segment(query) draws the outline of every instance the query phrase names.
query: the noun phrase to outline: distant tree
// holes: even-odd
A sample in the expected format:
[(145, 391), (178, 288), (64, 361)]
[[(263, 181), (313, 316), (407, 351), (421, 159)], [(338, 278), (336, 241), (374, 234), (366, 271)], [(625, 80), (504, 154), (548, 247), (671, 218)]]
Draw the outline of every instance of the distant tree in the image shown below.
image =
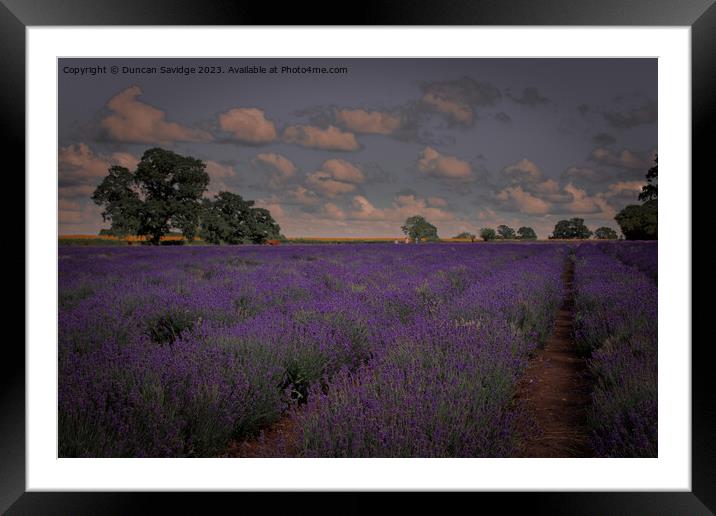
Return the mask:
[(647, 184), (642, 188), (642, 192), (638, 195), (639, 200), (644, 201), (641, 205), (628, 205), (615, 216), (615, 220), (619, 224), (622, 233), (627, 240), (653, 240), (658, 238), (658, 202), (657, 198), (658, 190), (657, 186), (658, 172), (658, 157), (655, 157), (655, 164), (646, 174)]
[(641, 192), (637, 198), (641, 201), (657, 200), (658, 188), (657, 182), (658, 180), (658, 155), (654, 157), (655, 165), (649, 169), (646, 175), (646, 179), (648, 184), (643, 187)]
[(656, 199), (647, 201), (641, 205), (631, 205), (627, 206), (616, 215), (615, 220), (619, 225), (623, 234), (627, 240), (654, 240), (658, 238), (658, 201)]
[(436, 227), (429, 223), (424, 217), (417, 215), (409, 217), (401, 228), (402, 232), (408, 236), (412, 240), (416, 239), (430, 241), (435, 241), (439, 240)]
[(453, 238), (458, 239), (469, 240), (473, 243), (476, 239), (476, 235), (473, 234), (468, 232), (462, 232)]
[(215, 195), (213, 200), (204, 198), (200, 229), (200, 236), (209, 243), (223, 244), (263, 243), (267, 240), (280, 239), (280, 228), (267, 209), (259, 208), (253, 208), (254, 200), (244, 200), (241, 195), (223, 191)]
[(504, 224), (497, 227), (497, 232), (502, 239), (515, 239), (516, 235), (514, 229)]
[(209, 179), (203, 162), (192, 157), (184, 156), (159, 148), (151, 148), (144, 153), (134, 172), (130, 172), (127, 168), (118, 166), (111, 167), (108, 174), (96, 189), (92, 196), (93, 201), (104, 209), (102, 213), (103, 220), (111, 222), (111, 230), (116, 235), (136, 234), (149, 237), (149, 243), (159, 244), (161, 237), (169, 233), (172, 228), (179, 229), (187, 239), (192, 240), (195, 236), (199, 221), (202, 194), (206, 191)]
[(495, 240), (497, 236), (497, 234), (495, 230), (491, 228), (482, 228), (480, 231), (480, 237), (484, 240), (482, 241), (488, 241)]
[(517, 235), (520, 240), (537, 240), (537, 235), (534, 230), (530, 227), (523, 227), (518, 228)]
[(556, 224), (552, 236), (549, 238), (556, 239), (587, 239), (592, 235), (592, 231), (587, 228), (582, 218), (575, 218), (560, 221)]
[(594, 231), (594, 237), (597, 239), (618, 239), (618, 234), (611, 228), (603, 226)]

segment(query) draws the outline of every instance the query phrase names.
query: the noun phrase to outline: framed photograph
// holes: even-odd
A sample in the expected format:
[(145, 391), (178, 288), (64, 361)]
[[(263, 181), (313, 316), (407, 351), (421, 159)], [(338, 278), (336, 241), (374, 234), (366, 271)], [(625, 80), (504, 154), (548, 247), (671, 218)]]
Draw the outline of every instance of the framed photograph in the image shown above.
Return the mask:
[(711, 1), (576, 4), (561, 1), (494, 3), (455, 2), (437, 14), (427, 2), (387, 8), (369, 4), (350, 21), (306, 19), (306, 13), (243, 13), (223, 2), (201, 6), (103, 2), (87, 5), (78, 0), (70, 5), (5, 3), (0, 9), (4, 45), (3, 102), (10, 154), (23, 155), (25, 232), (25, 349), (4, 362), (1, 505), (9, 514), (124, 511), (175, 492), (332, 491), (463, 491), (514, 497), (537, 512), (711, 514), (716, 504), (708, 348), (693, 344), (692, 169), (704, 167), (715, 66), (716, 9)]

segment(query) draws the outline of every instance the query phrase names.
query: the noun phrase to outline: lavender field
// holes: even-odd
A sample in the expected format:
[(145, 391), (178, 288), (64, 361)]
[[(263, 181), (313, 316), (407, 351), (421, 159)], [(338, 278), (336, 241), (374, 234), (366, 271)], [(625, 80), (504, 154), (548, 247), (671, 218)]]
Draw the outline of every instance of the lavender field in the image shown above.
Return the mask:
[[(290, 417), (297, 436), (291, 456), (314, 457), (514, 457), (523, 432), (517, 424), (521, 408), (515, 401), (516, 386), (528, 362), (547, 341), (563, 298), (563, 275), (567, 261), (574, 262), (574, 345), (587, 362), (594, 383), (588, 413), (590, 444), (595, 456), (652, 457), (657, 455), (657, 271), (656, 244), (615, 242), (602, 244), (523, 243), (394, 245), (384, 244), (301, 246), (60, 247), (59, 255), (59, 456), (65, 457), (221, 457), (231, 443), (254, 439), (278, 421)], [(276, 456), (287, 452), (279, 445)]]

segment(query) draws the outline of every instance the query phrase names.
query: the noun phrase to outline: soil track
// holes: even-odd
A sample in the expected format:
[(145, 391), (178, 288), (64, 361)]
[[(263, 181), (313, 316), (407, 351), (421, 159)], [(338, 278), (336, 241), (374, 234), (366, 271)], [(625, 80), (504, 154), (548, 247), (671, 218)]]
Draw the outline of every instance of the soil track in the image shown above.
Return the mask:
[(298, 450), (298, 439), (297, 430), (294, 419), (290, 415), (286, 415), (278, 421), (262, 432), (261, 436), (255, 439), (240, 442), (236, 441), (232, 441), (225, 453), (220, 457), (243, 458), (280, 457), (285, 458), (296, 457)]
[(552, 332), (544, 348), (539, 350), (528, 366), (518, 385), (516, 397), (518, 424), (522, 436), (517, 445), (516, 457), (594, 457), (593, 452), (589, 444), (589, 435), (586, 423), (586, 411), (590, 404), (591, 382), (585, 360), (577, 355), (572, 335), (574, 316), (573, 283), (574, 263), (570, 256), (566, 263), (563, 278), (564, 297)]

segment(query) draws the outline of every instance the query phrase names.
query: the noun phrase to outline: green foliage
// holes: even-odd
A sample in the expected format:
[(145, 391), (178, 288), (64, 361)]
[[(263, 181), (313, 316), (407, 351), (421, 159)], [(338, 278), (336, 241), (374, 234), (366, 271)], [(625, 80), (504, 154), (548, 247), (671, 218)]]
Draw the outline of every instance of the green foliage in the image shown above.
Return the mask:
[(639, 200), (644, 201), (642, 205), (631, 205), (627, 206), (614, 217), (620, 227), (622, 232), (627, 240), (654, 240), (658, 238), (658, 203), (657, 199), (658, 157), (655, 157), (655, 165), (647, 172), (646, 177), (648, 184), (643, 187), (642, 191), (639, 195)]
[(594, 235), (595, 239), (618, 239), (618, 234), (613, 229), (605, 226), (603, 226), (595, 230)]
[(643, 187), (641, 192), (637, 198), (641, 201), (657, 200), (658, 188), (657, 182), (658, 180), (658, 156), (654, 157), (655, 165), (647, 172), (646, 177), (648, 184)]
[(626, 207), (616, 215), (615, 219), (619, 225), (623, 234), (627, 240), (654, 240), (658, 238), (658, 201), (654, 199), (648, 201), (641, 205), (630, 205)]
[(114, 166), (109, 169), (109, 173), (96, 189), (92, 197), (93, 201), (104, 208), (102, 214), (104, 221), (110, 221), (112, 234), (116, 236), (131, 234), (147, 236), (152, 244), (159, 244), (161, 237), (169, 233), (172, 228), (179, 229), (188, 240), (194, 239), (201, 209), (201, 198), (209, 182), (204, 163), (192, 157), (187, 157), (159, 148), (152, 148), (145, 152), (133, 173), (124, 167)]
[(522, 226), (517, 231), (517, 235), (520, 240), (537, 240), (537, 235), (533, 228)]
[(484, 241), (488, 241), (495, 240), (497, 237), (497, 233), (494, 229), (490, 228), (482, 228), (480, 231), (480, 236)]
[(436, 227), (431, 224), (421, 216), (415, 215), (416, 216), (409, 217), (401, 228), (402, 232), (407, 235), (411, 239), (416, 239), (430, 241), (435, 241), (439, 240)]
[(556, 239), (587, 239), (591, 237), (592, 231), (587, 228), (582, 218), (577, 217), (567, 220), (562, 220), (557, 223), (553, 232), (553, 235), (549, 238)]
[(263, 243), (267, 240), (280, 238), (280, 228), (267, 209), (253, 207), (255, 201), (245, 200), (238, 194), (222, 191), (217, 194), (213, 200), (204, 199), (201, 220), (200, 234), (203, 239), (211, 243), (218, 244), (224, 243), (229, 244)]
[(497, 232), (502, 239), (509, 239), (507, 240), (515, 239), (516, 235), (514, 229), (506, 225), (502, 224), (497, 227)]

